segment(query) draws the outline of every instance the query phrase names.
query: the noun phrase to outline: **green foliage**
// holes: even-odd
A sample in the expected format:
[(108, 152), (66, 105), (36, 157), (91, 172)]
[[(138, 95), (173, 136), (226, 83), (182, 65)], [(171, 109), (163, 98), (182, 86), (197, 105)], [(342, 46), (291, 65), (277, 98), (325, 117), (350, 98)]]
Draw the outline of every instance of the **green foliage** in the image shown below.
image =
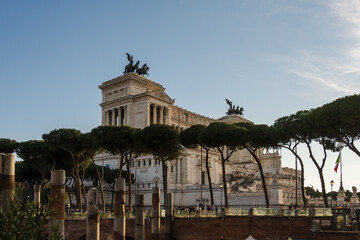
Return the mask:
[[(41, 190), (40, 195), (40, 200), (42, 205), (49, 205), (50, 201), (51, 202), (50, 192), (51, 186), (49, 185), (44, 186)], [(67, 202), (69, 198), (68, 192), (65, 192), (65, 202)]]
[(106, 149), (109, 152), (115, 155), (118, 154), (122, 154), (124, 155), (131, 151), (135, 150), (136, 145), (134, 141), (133, 136), (138, 130), (127, 126), (100, 126), (93, 129), (91, 132), (99, 142), (99, 145)]
[(243, 146), (247, 145), (250, 146), (255, 149), (265, 147), (273, 147), (277, 146), (277, 140), (275, 130), (274, 128), (264, 124), (254, 124), (246, 122), (242, 122), (238, 123), (234, 123), (238, 128), (238, 135), (239, 145), (243, 145)]
[[(85, 178), (92, 181), (93, 184), (96, 188), (98, 184), (98, 178), (95, 170), (95, 166), (97, 168), (101, 176), (102, 170), (102, 166), (96, 165), (90, 165), (85, 171)], [(113, 169), (104, 166), (104, 181), (110, 184), (115, 184), (115, 179), (116, 179), (118, 175), (119, 169)], [(125, 179), (127, 182), (128, 178), (128, 172), (123, 170), (122, 172), (122, 176), (121, 177)], [(132, 173), (132, 181), (134, 176)]]
[[(99, 182), (98, 179), (97, 172), (96, 174), (95, 167), (96, 167), (101, 174), (102, 168), (103, 167), (96, 165), (94, 166), (93, 164), (91, 165), (90, 166), (86, 168), (85, 173), (85, 177), (87, 180), (91, 180), (93, 184), (93, 186), (97, 187)], [(105, 171), (105, 166), (104, 169)]]
[[(115, 181), (118, 176), (119, 172), (119, 169), (113, 169), (106, 167), (104, 167), (104, 182), (107, 183), (110, 188), (114, 189), (115, 185)], [(126, 183), (128, 183), (128, 176), (129, 172), (124, 170), (123, 170), (121, 174), (121, 177), (125, 179)], [(134, 183), (135, 181), (134, 175), (132, 173), (131, 175), (131, 183)]]
[(82, 159), (80, 159), (82, 152), (82, 148), (81, 143), (79, 139), (81, 132), (75, 129), (55, 129), (49, 133), (42, 136), (43, 139), (47, 145), (50, 152), (50, 156), (55, 163), (55, 169), (63, 169), (66, 171), (71, 171), (74, 166), (73, 160), (75, 159), (79, 165)]
[(317, 190), (315, 191), (313, 187), (305, 187), (305, 191), (307, 196), (309, 196), (313, 198), (317, 198), (322, 197), (322, 193)]
[(159, 124), (153, 124), (147, 127), (133, 135), (137, 144), (146, 152), (154, 155), (154, 158), (164, 161), (169, 161), (177, 158), (181, 153), (181, 147), (179, 141), (179, 134), (177, 130), (173, 127), (167, 125)]
[(234, 149), (239, 146), (239, 137), (241, 137), (241, 133), (238, 131), (245, 130), (232, 124), (228, 124), (224, 122), (214, 122), (209, 125), (200, 135), (200, 142), (207, 146), (214, 148), (219, 148), (223, 146), (227, 146), (230, 149)]
[(328, 138), (339, 143), (347, 146), (359, 156), (360, 156), (360, 152), (357, 148), (354, 143), (356, 140), (360, 139), (360, 95), (356, 94), (357, 95), (348, 96), (338, 99), (330, 103), (324, 105), (312, 111), (311, 116), (316, 127), (322, 131), (324, 135)]
[[(110, 188), (111, 187), (113, 190), (115, 186), (115, 181), (118, 176), (119, 172), (119, 169), (114, 169), (106, 168), (106, 171), (105, 171), (104, 172), (104, 182), (106, 182)], [(104, 171), (105, 169), (104, 167)], [(124, 172), (123, 170), (122, 172)], [(127, 179), (126, 177), (125, 179)]]
[(45, 178), (49, 179), (50, 175), (50, 172), (51, 164), (49, 160), (49, 151), (48, 147), (44, 141), (32, 140), (28, 141), (19, 143), (17, 148), (16, 151), (17, 155), (24, 160), (25, 164), (29, 165), (33, 169), (38, 172), (38, 173), (40, 175), (39, 184), (41, 181), (44, 185)]
[(44, 141), (52, 145), (52, 147), (59, 147), (63, 149), (65, 148), (70, 150), (76, 150), (80, 148), (80, 142), (78, 141), (78, 137), (79, 137), (81, 133), (79, 130), (73, 129), (56, 129), (51, 131), (51, 132), (47, 134), (43, 134), (42, 138), (43, 137)]
[(18, 182), (23, 182), (27, 181), (29, 184), (33, 186), (34, 185), (41, 182), (42, 176), (34, 165), (34, 164), (25, 161), (15, 162), (15, 181)]
[(315, 119), (318, 125), (325, 129), (329, 136), (336, 138), (346, 136), (350, 137), (354, 139), (359, 139), (360, 135), (360, 128), (359, 124), (360, 120), (360, 95), (356, 94), (355, 95), (343, 97), (336, 100), (330, 103), (324, 105), (314, 110)]
[(90, 133), (84, 133), (80, 135), (78, 139), (80, 142), (83, 152), (83, 154), (89, 156), (87, 157), (93, 158), (98, 154), (99, 154), (104, 151), (104, 148), (102, 148), (101, 142), (100, 140), (96, 138), (95, 134), (92, 132), (88, 132)]
[(180, 142), (184, 147), (189, 148), (194, 148), (198, 146), (199, 144), (202, 145), (200, 141), (200, 134), (202, 134), (205, 130), (206, 132), (206, 127), (203, 125), (192, 125), (191, 127), (186, 129), (180, 133)]
[(0, 239), (19, 240), (29, 240), (48, 239), (53, 240), (62, 239), (59, 232), (55, 229), (54, 231), (50, 233), (50, 236), (46, 236), (44, 225), (48, 224), (51, 219), (50, 214), (50, 206), (53, 202), (52, 200), (46, 205), (41, 208), (35, 203), (28, 198), (21, 199), (22, 193), (22, 188), (17, 188), (15, 192), (15, 199), (12, 201), (10, 201), (10, 207), (9, 211), (2, 212), (0, 216)]
[(4, 138), (0, 138), (0, 153), (6, 153), (4, 154), (12, 153), (14, 152), (17, 146), (17, 142), (14, 140)]
[(345, 201), (350, 202), (350, 199), (353, 193), (351, 191), (347, 190), (345, 192)]
[(332, 192), (327, 193), (327, 197), (331, 197), (333, 199), (331, 200), (335, 200), (333, 201), (337, 200), (337, 196), (338, 192), (334, 191), (330, 191)]
[(313, 126), (310, 122), (308, 118), (307, 118), (309, 111), (298, 111), (297, 113), (277, 119), (273, 125), (276, 131), (276, 136), (278, 137), (278, 141), (285, 144), (291, 140), (297, 140), (303, 142), (307, 140), (311, 141), (314, 137), (315, 139), (314, 133)]
[(41, 189), (40, 195), (40, 198), (41, 204), (47, 204), (49, 203), (50, 195), (50, 190), (51, 186), (49, 185), (45, 186)]

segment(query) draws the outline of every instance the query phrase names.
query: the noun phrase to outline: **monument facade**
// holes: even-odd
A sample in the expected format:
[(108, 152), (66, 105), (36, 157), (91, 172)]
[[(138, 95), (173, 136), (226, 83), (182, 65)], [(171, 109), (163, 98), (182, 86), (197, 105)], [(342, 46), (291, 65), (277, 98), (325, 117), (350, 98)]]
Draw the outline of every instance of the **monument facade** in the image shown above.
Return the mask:
[[(230, 115), (215, 119), (192, 112), (175, 105), (175, 100), (169, 97), (165, 92), (165, 88), (159, 84), (135, 73), (131, 72), (102, 83), (99, 87), (102, 92), (102, 125), (115, 125), (120, 126), (125, 125), (137, 128), (143, 128), (153, 123), (157, 123), (170, 125), (181, 131), (195, 124), (208, 125), (213, 122), (220, 121), (230, 123), (250, 121), (236, 114)], [(193, 206), (199, 203), (209, 204), (210, 198), (205, 166), (205, 152), (200, 149), (184, 149), (181, 156), (177, 159), (168, 163), (168, 190), (173, 193), (175, 206)], [(245, 207), (264, 206), (265, 202), (258, 166), (252, 156), (245, 150), (237, 150), (231, 157), (226, 166), (228, 185), (229, 206)], [(278, 206), (294, 204), (296, 200), (295, 178), (295, 170), (281, 167), (281, 157), (277, 151), (270, 152), (264, 149), (257, 152), (262, 163), (269, 191), (271, 206)], [(152, 187), (162, 187), (162, 169), (160, 163), (150, 155), (145, 155), (137, 158), (131, 165), (131, 171), (135, 176), (134, 192), (145, 194), (145, 205), (151, 205)], [(210, 172), (213, 183), (215, 204), (220, 206), (223, 198), (222, 193), (222, 175), (220, 154), (215, 150), (211, 150), (209, 156)], [(119, 157), (108, 154), (102, 154), (97, 156), (96, 160), (99, 165), (104, 164), (112, 168), (119, 168)], [(298, 204), (301, 204), (300, 177), (300, 171), (298, 177)]]

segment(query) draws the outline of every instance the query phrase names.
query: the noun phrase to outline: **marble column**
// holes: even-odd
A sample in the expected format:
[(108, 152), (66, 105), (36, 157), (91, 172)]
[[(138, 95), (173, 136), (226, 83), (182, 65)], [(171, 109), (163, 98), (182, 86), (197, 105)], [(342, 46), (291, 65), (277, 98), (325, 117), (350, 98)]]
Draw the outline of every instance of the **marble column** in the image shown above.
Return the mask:
[(165, 119), (164, 124), (169, 124), (170, 123), (169, 119), (170, 111), (169, 113), (169, 108), (164, 108), (164, 114), (165, 118), (164, 116)]
[(147, 112), (146, 123), (145, 127), (150, 125), (150, 124), (151, 120), (150, 122), (151, 112), (151, 106), (149, 102), (147, 105)]
[(181, 165), (180, 159), (177, 159), (176, 162), (176, 174), (177, 172), (176, 177), (176, 183), (180, 183), (181, 181), (181, 173), (180, 169), (181, 171), (180, 163)]
[(102, 110), (102, 125), (106, 125), (106, 111)]
[(14, 198), (15, 188), (15, 155), (13, 154), (1, 154), (0, 152), (0, 207), (5, 211), (9, 210), (9, 201), (10, 201)]
[(164, 107), (160, 106), (160, 122), (158, 123), (164, 124)]
[(126, 105), (125, 123), (127, 126), (134, 127), (135, 125), (134, 121), (132, 121), (132, 108), (131, 110), (132, 104), (130, 103)]
[(118, 113), (118, 119), (117, 126), (121, 126), (122, 124), (121, 125), (121, 120), (122, 116), (121, 107), (120, 107), (117, 109)]
[(153, 124), (157, 123), (157, 105), (153, 104)]
[(128, 119), (127, 113), (128, 115), (127, 110), (128, 106), (126, 105), (124, 108), (124, 118), (123, 116), (124, 120), (123, 125), (127, 125), (127, 117)]
[(51, 173), (51, 182), (50, 195), (54, 200), (54, 201), (51, 207), (52, 214), (52, 218), (53, 218), (50, 223), (50, 228), (53, 229), (58, 228), (62, 236), (65, 236), (65, 224), (64, 220), (65, 216), (65, 170), (64, 170), (58, 169), (60, 170), (52, 170)]
[(116, 125), (115, 118), (116, 120), (115, 116), (116, 117), (115, 113), (116, 113), (115, 109), (110, 110), (112, 111), (112, 118), (111, 125)]
[(166, 212), (165, 221), (165, 240), (172, 240), (172, 230), (173, 212), (173, 194), (171, 193), (167, 193), (166, 200), (165, 208)]
[(95, 186), (88, 191), (87, 196), (87, 213), (86, 234), (86, 239), (89, 240), (99, 240), (100, 238), (100, 211), (98, 205), (97, 206), (98, 194)]
[(107, 125), (110, 126), (111, 118), (111, 110), (108, 110), (107, 113)]
[(152, 191), (152, 210), (151, 229), (152, 240), (156, 240), (160, 239), (160, 188), (156, 187), (154, 187)]
[(116, 202), (114, 212), (115, 213), (114, 222), (113, 232), (114, 236), (114, 240), (125, 240), (126, 225), (125, 212), (125, 179), (121, 178), (117, 179), (116, 178), (115, 191), (115, 198), (120, 200), (119, 204), (116, 200)]
[(140, 195), (136, 195), (135, 208), (135, 214), (136, 212), (135, 219), (135, 239), (138, 240), (145, 240), (145, 227), (144, 208), (144, 195), (142, 194)]
[(39, 207), (40, 205), (40, 200), (41, 200), (40, 198), (41, 194), (40, 196), (41, 190), (41, 185), (35, 185), (34, 188), (34, 202), (38, 204)]
[(104, 125), (108, 125), (108, 111), (104, 111), (104, 120), (103, 121)]

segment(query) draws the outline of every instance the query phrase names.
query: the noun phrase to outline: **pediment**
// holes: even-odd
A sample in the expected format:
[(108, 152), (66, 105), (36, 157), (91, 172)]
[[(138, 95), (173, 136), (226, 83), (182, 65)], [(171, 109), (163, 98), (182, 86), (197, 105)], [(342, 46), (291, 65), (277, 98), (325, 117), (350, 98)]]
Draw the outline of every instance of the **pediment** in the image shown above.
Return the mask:
[(162, 100), (173, 104), (176, 101), (172, 99), (166, 94), (166, 93), (160, 90), (157, 91), (149, 92), (149, 96), (151, 96)]

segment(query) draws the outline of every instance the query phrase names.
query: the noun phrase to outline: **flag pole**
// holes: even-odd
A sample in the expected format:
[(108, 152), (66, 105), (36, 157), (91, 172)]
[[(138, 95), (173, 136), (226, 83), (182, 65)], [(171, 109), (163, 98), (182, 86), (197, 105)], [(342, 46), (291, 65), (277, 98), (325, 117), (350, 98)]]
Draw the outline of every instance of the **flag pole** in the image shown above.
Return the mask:
[(341, 150), (340, 152), (340, 189), (343, 189), (342, 172), (342, 159)]

